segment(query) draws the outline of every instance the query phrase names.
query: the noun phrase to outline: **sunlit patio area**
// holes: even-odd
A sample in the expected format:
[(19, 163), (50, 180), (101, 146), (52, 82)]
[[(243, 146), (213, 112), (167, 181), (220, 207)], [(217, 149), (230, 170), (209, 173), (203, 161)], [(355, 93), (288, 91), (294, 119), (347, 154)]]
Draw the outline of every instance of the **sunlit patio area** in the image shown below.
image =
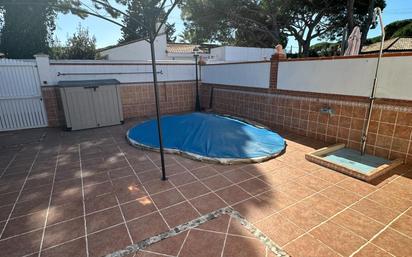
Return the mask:
[[(226, 214), (211, 218), (200, 224), (185, 229), (180, 233), (143, 248), (126, 256), (330, 256), (412, 256), (412, 166), (403, 165), (384, 177), (372, 183), (366, 183), (306, 161), (304, 154), (325, 145), (321, 142), (288, 133), (282, 133), (288, 144), (286, 152), (278, 158), (258, 164), (232, 165), (217, 165), (194, 161), (175, 155), (166, 154), (167, 181), (160, 181), (160, 158), (158, 153), (136, 149), (124, 140), (125, 131), (134, 123), (128, 122), (124, 125), (77, 132), (65, 132), (58, 129), (38, 129), (15, 132), (5, 132), (1, 134), (0, 215), (0, 251), (2, 256), (106, 256), (160, 234), (222, 208), (230, 207), (244, 218), (249, 226), (230, 215)], [(256, 228), (260, 234), (250, 230), (250, 226)], [(16, 137), (20, 140), (10, 140)]]

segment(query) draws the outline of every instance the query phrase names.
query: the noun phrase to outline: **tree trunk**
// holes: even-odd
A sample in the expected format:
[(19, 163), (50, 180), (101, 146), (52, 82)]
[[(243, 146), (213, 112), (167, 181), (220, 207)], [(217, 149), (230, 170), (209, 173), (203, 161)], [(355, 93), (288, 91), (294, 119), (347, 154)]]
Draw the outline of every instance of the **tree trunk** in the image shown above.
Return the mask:
[(354, 16), (353, 18), (354, 12), (354, 1), (356, 0), (347, 0), (347, 23), (348, 33), (351, 33), (354, 27)]
[(302, 53), (303, 57), (308, 57), (310, 53), (310, 40), (305, 40), (302, 45)]
[(369, 3), (368, 12), (368, 16), (366, 20), (362, 26), (361, 33), (362, 31), (361, 40), (361, 50), (362, 48), (362, 47), (365, 43), (367, 39), (367, 35), (372, 22), (374, 10), (376, 0), (370, 0)]

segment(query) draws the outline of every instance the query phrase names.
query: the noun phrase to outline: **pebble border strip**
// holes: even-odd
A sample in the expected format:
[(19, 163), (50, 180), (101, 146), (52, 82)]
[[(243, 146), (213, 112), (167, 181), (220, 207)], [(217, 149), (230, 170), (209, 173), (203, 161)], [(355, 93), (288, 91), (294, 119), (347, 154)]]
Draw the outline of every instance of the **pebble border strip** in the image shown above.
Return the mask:
[(121, 257), (129, 255), (135, 253), (163, 240), (177, 235), (190, 229), (195, 228), (207, 222), (217, 218), (223, 215), (228, 215), (239, 222), (252, 234), (266, 246), (271, 251), (278, 257), (289, 257), (289, 255), (284, 251), (276, 244), (252, 224), (244, 218), (241, 214), (230, 207), (225, 207), (204, 215), (198, 218), (177, 226), (168, 231), (149, 238), (143, 240), (135, 244), (129, 245), (124, 249), (104, 256), (107, 257)]

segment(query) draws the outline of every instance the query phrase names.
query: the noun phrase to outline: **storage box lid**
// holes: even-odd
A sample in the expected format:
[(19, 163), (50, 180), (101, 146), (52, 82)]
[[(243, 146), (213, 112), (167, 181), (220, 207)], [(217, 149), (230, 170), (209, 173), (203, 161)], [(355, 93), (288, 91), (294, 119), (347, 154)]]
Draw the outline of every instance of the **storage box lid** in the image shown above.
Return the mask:
[(60, 87), (75, 87), (94, 86), (100, 86), (113, 85), (117, 85), (121, 83), (118, 80), (114, 79), (103, 79), (101, 80), (85, 80), (59, 81), (57, 85)]

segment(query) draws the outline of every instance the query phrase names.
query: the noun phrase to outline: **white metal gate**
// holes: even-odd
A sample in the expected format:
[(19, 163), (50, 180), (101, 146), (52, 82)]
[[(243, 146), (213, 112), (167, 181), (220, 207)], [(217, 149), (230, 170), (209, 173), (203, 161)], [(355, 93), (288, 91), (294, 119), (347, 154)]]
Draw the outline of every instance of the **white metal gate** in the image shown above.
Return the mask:
[(0, 131), (15, 130), (20, 129), (44, 127), (47, 126), (47, 119), (41, 92), (40, 81), (38, 72), (36, 62), (17, 60), (10, 60), (0, 60)]

